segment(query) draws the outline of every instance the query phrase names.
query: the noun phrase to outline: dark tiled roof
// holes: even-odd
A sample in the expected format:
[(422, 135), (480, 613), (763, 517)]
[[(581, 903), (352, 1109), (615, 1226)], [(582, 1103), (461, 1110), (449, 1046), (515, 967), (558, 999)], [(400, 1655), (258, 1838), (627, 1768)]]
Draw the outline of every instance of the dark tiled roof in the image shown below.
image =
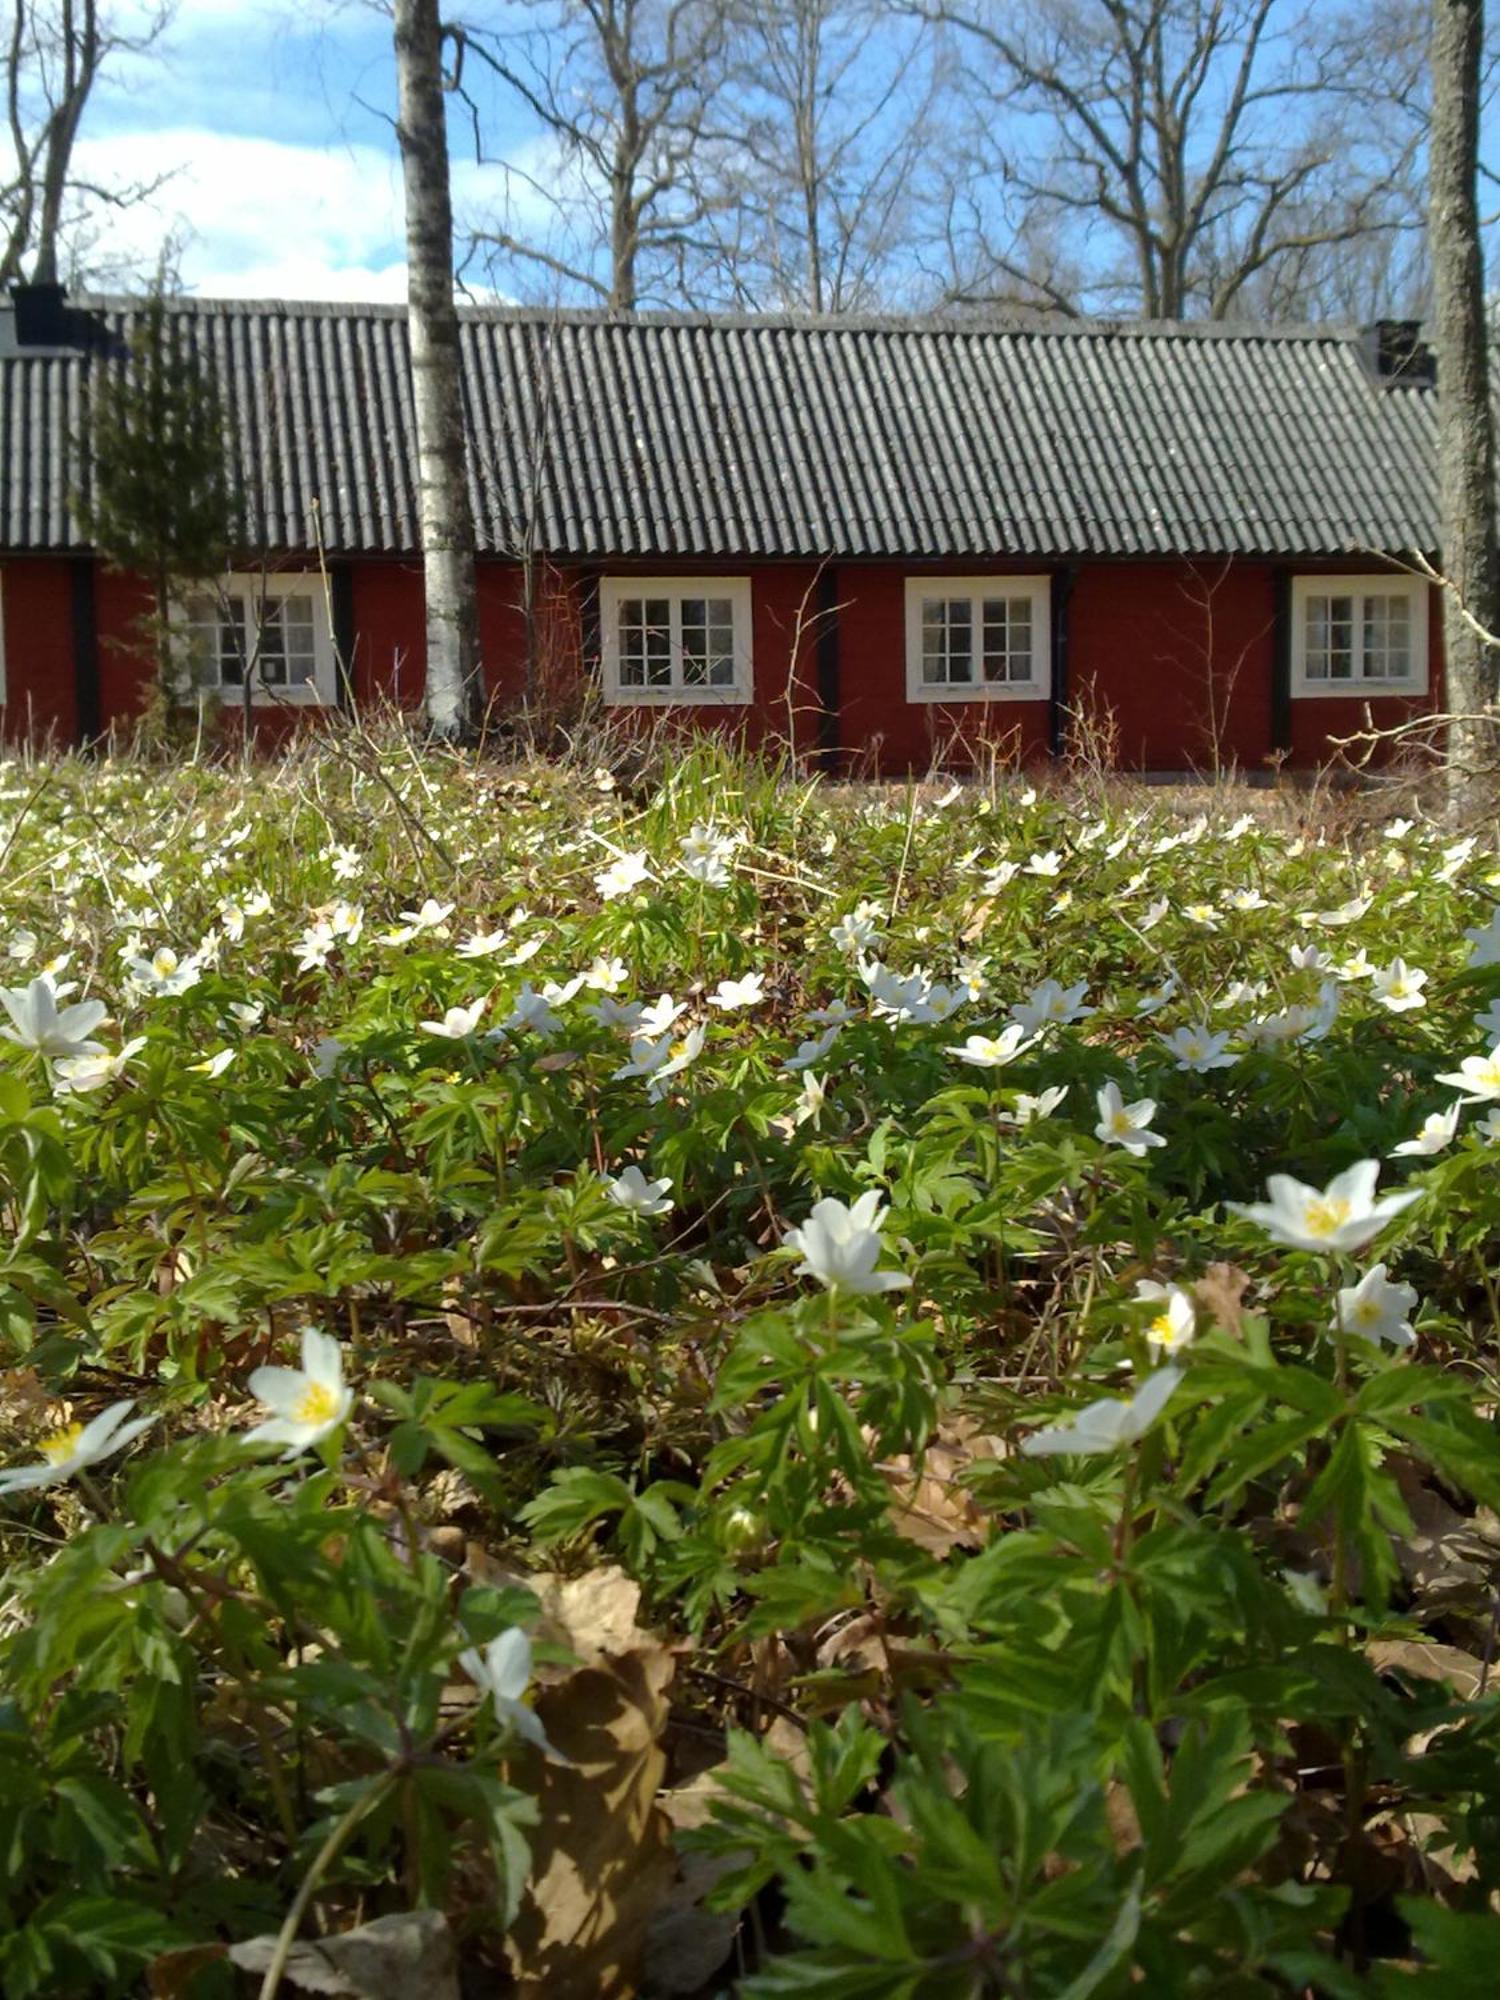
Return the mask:
[[(945, 557), (1190, 554), (1327, 554), (1437, 547), (1434, 393), (1419, 386), (1381, 386), (1351, 332), (1122, 324), (959, 324), (640, 317), (476, 308), (462, 315), (475, 513), (482, 548), (503, 553), (525, 540), (554, 555)], [(409, 553), (418, 542), (405, 314), (395, 308), (187, 301), (177, 307), (214, 363), (230, 409), (236, 451), (258, 494), (255, 547)], [(57, 549), (75, 545), (67, 504), (88, 368), (105, 364), (73, 352), (16, 350), (8, 314), (0, 316), (0, 547)], [(109, 349), (129, 333), (131, 309), (120, 301), (94, 301)]]

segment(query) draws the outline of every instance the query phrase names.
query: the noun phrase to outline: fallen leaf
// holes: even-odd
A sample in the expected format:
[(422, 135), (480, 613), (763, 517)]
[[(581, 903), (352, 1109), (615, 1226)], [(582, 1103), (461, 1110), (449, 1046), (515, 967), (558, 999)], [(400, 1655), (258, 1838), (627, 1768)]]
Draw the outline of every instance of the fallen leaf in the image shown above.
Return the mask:
[[(649, 1919), (643, 1968), (644, 1990), (658, 2000), (697, 1994), (724, 1964), (732, 1950), (739, 1923), (738, 1913), (708, 1911), (703, 1901), (722, 1876), (739, 1864), (740, 1856), (674, 1851), (675, 1873), (668, 1889)], [(688, 1784), (662, 1793), (657, 1801), (675, 1834), (707, 1824), (715, 1800), (727, 1796), (718, 1769), (708, 1769)]]
[[(286, 1982), (307, 1992), (339, 1996), (355, 1996), (355, 2000), (460, 2000), (456, 1947), (445, 1916), (434, 1909), (384, 1915), (352, 1930), (294, 1944), (286, 1965)], [(228, 1955), (235, 1967), (252, 1974), (264, 1974), (276, 1947), (276, 1937), (268, 1934), (230, 1947)]]
[(1191, 1287), (1195, 1297), (1219, 1328), (1235, 1339), (1241, 1336), (1245, 1313), (1244, 1296), (1251, 1282), (1249, 1274), (1231, 1263), (1220, 1261), (1211, 1264)]
[(640, 1991), (649, 1922), (671, 1889), (674, 1872), (669, 1819), (657, 1799), (667, 1765), (661, 1741), (671, 1711), (665, 1694), (675, 1672), (675, 1657), (661, 1641), (637, 1623), (640, 1589), (619, 1569), (604, 1568), (573, 1579), (544, 1574), (521, 1578), (544, 1607), (538, 1634), (574, 1652), (583, 1666), (538, 1668), (537, 1712), (553, 1744), (569, 1763), (541, 1763), (537, 1788), (539, 1820), (531, 1841), (533, 1864), (520, 1912), (506, 1939), (507, 1957), (523, 2000), (616, 2000)]

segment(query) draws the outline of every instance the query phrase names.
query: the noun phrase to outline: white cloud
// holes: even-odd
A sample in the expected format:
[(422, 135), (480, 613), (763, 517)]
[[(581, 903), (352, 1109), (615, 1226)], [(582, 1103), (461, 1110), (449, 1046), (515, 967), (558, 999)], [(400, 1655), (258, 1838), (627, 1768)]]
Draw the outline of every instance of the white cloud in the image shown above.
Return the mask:
[(405, 296), (404, 233), (399, 163), (374, 145), (350, 144), (327, 148), (187, 127), (86, 138), (78, 145), (77, 170), (103, 186), (134, 184), (172, 175), (147, 204), (113, 213), (98, 246), (104, 261), (150, 269), (169, 234), (181, 243), (180, 270), (185, 287), (203, 296), (262, 296), (313, 299), (399, 299)]

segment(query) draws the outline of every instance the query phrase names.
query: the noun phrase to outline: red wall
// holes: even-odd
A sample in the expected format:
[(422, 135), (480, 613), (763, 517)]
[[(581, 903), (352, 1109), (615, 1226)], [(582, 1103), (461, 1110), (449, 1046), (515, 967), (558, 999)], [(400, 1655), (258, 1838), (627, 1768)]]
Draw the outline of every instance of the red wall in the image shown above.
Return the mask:
[(926, 770), (934, 761), (967, 764), (994, 750), (1016, 761), (1031, 761), (1049, 754), (1050, 704), (1045, 700), (939, 703), (906, 701), (906, 580), (912, 575), (1039, 574), (1038, 564), (983, 564), (970, 561), (921, 565), (840, 565), (835, 580), (840, 611), (841, 745), (852, 770), (876, 769), (892, 774)]
[[(1095, 729), (1113, 741), (1124, 767), (1206, 771), (1216, 762), (1207, 696), (1211, 671), (1218, 716), (1218, 760), (1252, 772), (1273, 760), (1273, 622), (1277, 573), (1270, 564), (1162, 562), (1078, 564), (1068, 587), (1069, 727), (1075, 741)], [(1049, 702), (908, 703), (905, 690), (905, 583), (913, 574), (1038, 574), (1036, 564), (980, 565), (972, 560), (943, 565), (843, 564), (822, 578), (816, 564), (611, 563), (609, 574), (748, 574), (752, 581), (755, 700), (745, 707), (616, 710), (631, 726), (726, 730), (753, 744), (785, 742), (790, 725), (799, 752), (810, 753), (820, 744), (817, 669), (819, 591), (830, 587), (838, 605), (841, 701), (837, 738), (850, 769), (900, 774), (942, 761), (963, 765), (994, 749), (1019, 761), (1046, 756), (1052, 719)], [(0, 567), (9, 693), (0, 728), (8, 736), (76, 738), (70, 564), (57, 558), (9, 558)], [(357, 702), (420, 703), (425, 673), (424, 602), (419, 564), (373, 559), (351, 564), (353, 623), (352, 683)], [(566, 719), (584, 697), (584, 608), (591, 571), (540, 565), (535, 580), (538, 706)], [(141, 707), (150, 676), (133, 642), (147, 596), (138, 581), (100, 567), (95, 571), (101, 721), (128, 724)], [(520, 565), (486, 560), (479, 568), (480, 637), (487, 692), (497, 721), (523, 692), (526, 648)], [(1291, 701), (1291, 765), (1314, 767), (1329, 755), (1328, 737), (1364, 727), (1366, 707), (1377, 727), (1399, 719), (1422, 702), (1342, 697)], [(1430, 592), (1431, 703), (1441, 699), (1441, 606)]]
[(1115, 743), (1118, 763), (1133, 769), (1208, 769), (1234, 761), (1244, 768), (1258, 768), (1272, 748), (1274, 572), (1262, 564), (1179, 563), (1091, 564), (1077, 570), (1069, 605), (1069, 706), (1072, 737), (1081, 746), (1091, 734)]
[(66, 561), (42, 558), (7, 558), (0, 562), (0, 600), (6, 667), (6, 700), (0, 711), (0, 736), (14, 741), (55, 739), (67, 745), (77, 736), (70, 567)]

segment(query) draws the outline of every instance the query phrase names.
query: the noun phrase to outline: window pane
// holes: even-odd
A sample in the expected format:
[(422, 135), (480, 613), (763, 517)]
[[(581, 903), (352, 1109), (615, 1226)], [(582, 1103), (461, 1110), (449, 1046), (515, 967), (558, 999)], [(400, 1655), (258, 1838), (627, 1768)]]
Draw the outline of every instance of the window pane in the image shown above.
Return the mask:
[(216, 647), (219, 685), (243, 687), (246, 667), (250, 657), (249, 629), (246, 605), (242, 599), (234, 598), (215, 609), (214, 618), (217, 640)]
[(621, 687), (653, 687), (670, 685), (670, 607), (666, 599), (632, 598), (620, 599), (618, 606), (618, 660), (619, 680)]
[(292, 593), (281, 600), (280, 625), (284, 648), (287, 682), (292, 685), (312, 684), (316, 676), (315, 605), (311, 593)]
[(1030, 597), (986, 598), (982, 605), (984, 678), (989, 682), (1030, 682), (1033, 677), (1033, 652), (1031, 606)]
[(973, 679), (973, 607), (969, 598), (925, 599), (922, 606), (923, 682), (929, 685), (971, 684)]
[(1310, 595), (1305, 602), (1304, 676), (1309, 680), (1348, 680), (1353, 677), (1354, 601), (1349, 595)]
[(269, 686), (281, 686), (287, 682), (287, 645), (283, 602), (268, 598), (260, 607), (260, 622), (254, 663), (256, 681)]
[(1410, 603), (1405, 593), (1372, 593), (1362, 599), (1363, 672), (1366, 678), (1397, 681), (1411, 678), (1411, 656)]

